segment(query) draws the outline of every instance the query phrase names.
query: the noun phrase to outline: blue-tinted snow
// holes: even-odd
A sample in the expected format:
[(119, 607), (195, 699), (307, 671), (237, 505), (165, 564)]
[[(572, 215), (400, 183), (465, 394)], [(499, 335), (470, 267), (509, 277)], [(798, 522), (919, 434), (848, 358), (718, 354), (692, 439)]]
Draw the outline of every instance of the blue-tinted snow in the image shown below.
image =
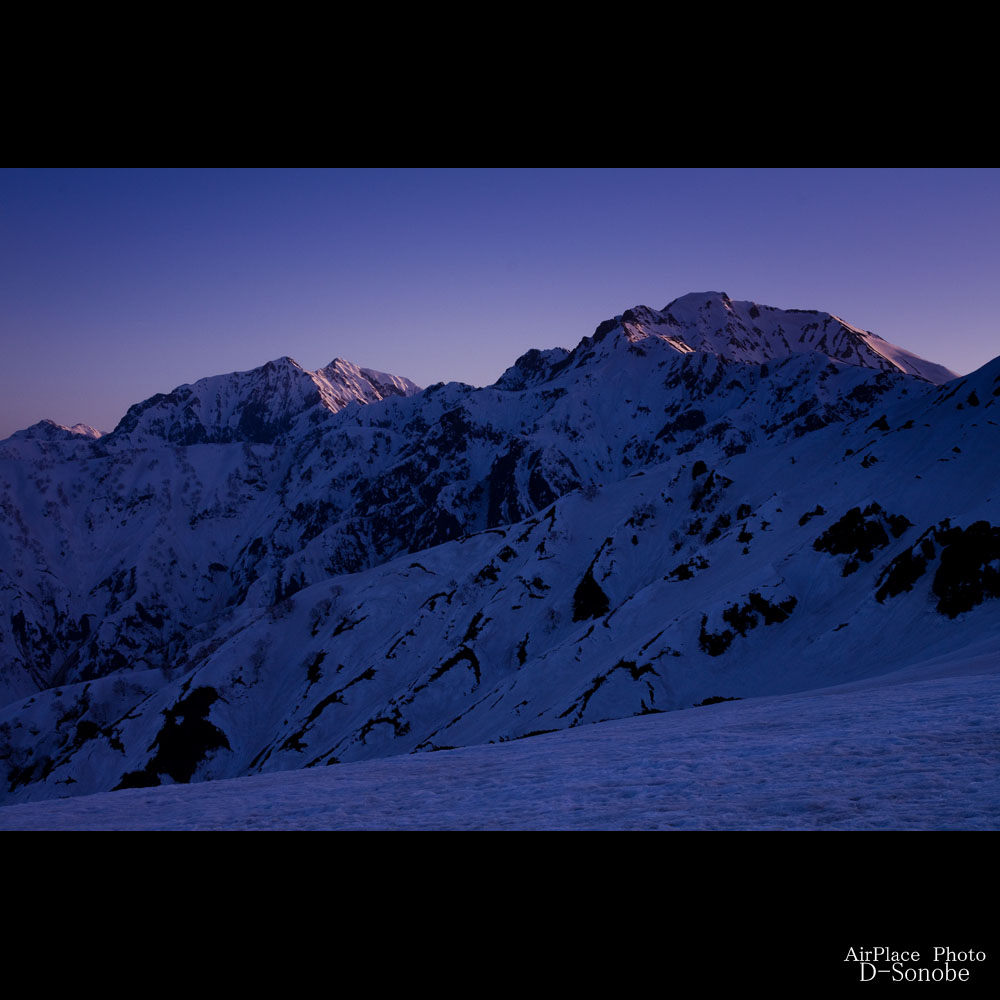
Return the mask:
[(736, 702), (602, 724), (503, 744), (222, 781), (110, 793), (0, 809), (0, 830), (275, 830), (282, 829), (369, 830), (402, 829), (815, 830), (997, 829), (1000, 825), (1000, 664), (995, 654), (972, 651), (962, 659), (932, 663), (878, 679), (812, 693)]

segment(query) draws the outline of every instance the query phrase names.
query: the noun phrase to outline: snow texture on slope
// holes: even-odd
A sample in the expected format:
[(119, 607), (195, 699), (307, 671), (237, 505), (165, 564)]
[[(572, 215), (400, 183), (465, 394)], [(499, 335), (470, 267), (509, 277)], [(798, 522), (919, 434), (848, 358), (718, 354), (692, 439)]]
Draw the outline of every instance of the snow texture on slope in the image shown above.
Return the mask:
[[(411, 382), (337, 361), (313, 374), (286, 358), (254, 372), (210, 378), (134, 407), (115, 433), (93, 441), (73, 434), (17, 435), (0, 444), (0, 684), (0, 796), (15, 801), (296, 769), (509, 740), (616, 718), (682, 711), (709, 699), (776, 695), (877, 676), (1000, 634), (1000, 590), (993, 555), (1000, 361), (945, 385), (866, 354), (862, 333), (821, 314), (769, 310), (716, 295), (679, 299), (660, 314), (633, 310), (603, 325), (573, 351), (528, 352), (495, 387), (439, 385), (417, 393)], [(781, 338), (804, 346), (781, 354)]]
[(722, 704), (659, 716), (613, 722), (493, 747), (478, 747), (291, 773), (96, 795), (58, 802), (0, 808), (0, 830), (240, 830), (515, 829), (702, 830), (718, 829), (815, 830), (997, 829), (1000, 825), (1000, 749), (994, 728), (1000, 705), (997, 656), (972, 652), (952, 660), (932, 663), (882, 681), (807, 694)]

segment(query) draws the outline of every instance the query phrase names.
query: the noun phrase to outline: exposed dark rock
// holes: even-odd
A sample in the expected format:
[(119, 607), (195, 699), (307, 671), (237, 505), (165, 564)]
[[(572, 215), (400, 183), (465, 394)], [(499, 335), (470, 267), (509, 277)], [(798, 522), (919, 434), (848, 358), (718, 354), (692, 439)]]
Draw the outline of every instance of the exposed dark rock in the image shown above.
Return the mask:
[(702, 570), (710, 567), (708, 562), (703, 556), (699, 556), (684, 563), (679, 564), (664, 577), (664, 579), (672, 579), (676, 581), (681, 581), (691, 579), (695, 574), (695, 570)]
[(719, 633), (712, 633), (707, 631), (706, 627), (708, 620), (707, 615), (703, 615), (699, 635), (699, 647), (710, 656), (719, 656), (727, 650), (735, 637), (731, 630), (724, 630)]
[(677, 433), (694, 431), (705, 425), (707, 421), (704, 412), (698, 409), (690, 409), (679, 415), (675, 420), (665, 424), (657, 434), (655, 440), (665, 439), (669, 442), (674, 441)]
[(488, 504), (487, 527), (495, 527), (499, 525), (519, 522), (528, 512), (521, 509), (515, 478), (515, 470), (526, 445), (520, 441), (514, 441), (503, 455), (498, 455), (492, 465), (488, 480)]
[(816, 413), (809, 413), (801, 424), (796, 424), (793, 428), (793, 435), (797, 438), (802, 436), (807, 433), (811, 433), (821, 429), (827, 425), (828, 421), (824, 419)]
[(321, 665), (327, 654), (325, 650), (320, 650), (310, 660), (307, 665), (307, 678), (310, 685), (314, 684), (320, 680), (322, 676)]
[(908, 549), (895, 558), (880, 575), (876, 599), (880, 602), (911, 590), (937, 556), (937, 546), (941, 547), (939, 564), (932, 583), (932, 591), (937, 598), (936, 611), (953, 619), (989, 599), (1000, 597), (1000, 527), (995, 527), (985, 520), (976, 522), (966, 528), (952, 527), (947, 519), (928, 530)]
[(610, 606), (609, 599), (593, 577), (593, 564), (591, 564), (574, 593), (573, 605), (574, 609), (573, 616), (573, 621), (580, 621), (602, 617), (608, 613)]
[(473, 616), (462, 640), (463, 644), (472, 642), (477, 638), (485, 625), (490, 619), (488, 618), (484, 619), (482, 611), (478, 611)]
[(479, 660), (474, 651), (463, 645), (454, 655), (443, 661), (437, 669), (431, 674), (429, 681), (437, 680), (455, 666), (464, 661), (473, 673), (477, 684), (481, 681), (481, 669)]
[(938, 540), (944, 544), (938, 569), (933, 582), (933, 591), (939, 598), (936, 610), (952, 619), (989, 599), (1000, 597), (1000, 529), (983, 520), (974, 523), (965, 529), (955, 528), (938, 534)]
[[(607, 682), (611, 675), (620, 670), (627, 672), (633, 681), (638, 681), (646, 674), (657, 674), (651, 663), (638, 666), (636, 662), (622, 659), (607, 671), (592, 678), (590, 685), (571, 706), (559, 714), (559, 718), (564, 718), (576, 712), (569, 726), (575, 726), (581, 721), (591, 699), (601, 687)], [(651, 698), (653, 693), (651, 686), (647, 683), (647, 690)], [(648, 714), (648, 707), (640, 714)]]
[(165, 721), (150, 749), (157, 751), (142, 770), (126, 773), (114, 790), (139, 787), (150, 787), (160, 784), (160, 775), (167, 774), (177, 783), (188, 783), (199, 764), (215, 749), (231, 749), (226, 733), (206, 720), (211, 706), (220, 696), (214, 688), (204, 686), (197, 688), (163, 713)]
[(720, 536), (731, 524), (731, 515), (727, 513), (722, 513), (717, 518), (705, 536), (705, 542), (710, 543)]
[(872, 503), (862, 512), (860, 507), (852, 508), (818, 537), (813, 544), (813, 549), (836, 555), (847, 555), (851, 557), (844, 566), (842, 575), (846, 576), (857, 570), (860, 561), (871, 562), (875, 551), (889, 546), (889, 533), (898, 538), (912, 525), (904, 516), (886, 513), (878, 503)]
[(826, 511), (821, 505), (817, 505), (815, 509), (812, 511), (807, 512), (801, 516), (798, 522), (800, 526), (804, 526), (813, 517), (825, 515)]
[(732, 628), (716, 633), (709, 632), (706, 628), (708, 621), (707, 615), (703, 615), (699, 636), (699, 645), (702, 650), (712, 656), (719, 656), (727, 650), (735, 638), (734, 630), (742, 637), (762, 623), (767, 626), (787, 621), (798, 602), (793, 595), (783, 601), (775, 603), (770, 602), (757, 592), (751, 592), (745, 604), (733, 604), (722, 611), (722, 620)]
[(894, 597), (905, 591), (911, 591), (916, 582), (925, 572), (927, 568), (927, 560), (923, 555), (916, 553), (911, 549), (906, 549), (890, 563), (888, 567), (884, 570), (877, 581), (880, 585), (876, 592), (876, 599), (883, 604), (887, 597)]

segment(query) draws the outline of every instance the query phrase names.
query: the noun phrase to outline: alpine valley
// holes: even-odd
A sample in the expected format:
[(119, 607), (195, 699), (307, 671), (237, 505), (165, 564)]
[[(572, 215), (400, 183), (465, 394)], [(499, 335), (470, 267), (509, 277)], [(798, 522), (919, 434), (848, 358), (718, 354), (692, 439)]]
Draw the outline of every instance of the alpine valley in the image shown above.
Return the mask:
[(309, 372), (286, 356), (253, 371), (207, 378), (132, 406), (112, 433), (42, 422), (0, 443), (0, 801), (11, 803), (155, 785), (203, 781), (513, 740), (602, 721), (863, 681), (927, 660), (1000, 645), (1000, 509), (993, 509), (1000, 441), (1000, 358), (964, 378), (825, 312), (778, 309), (710, 292), (683, 296), (660, 310), (639, 306), (602, 323), (574, 349), (529, 350), (490, 387), (440, 384), (427, 388), (341, 360)]

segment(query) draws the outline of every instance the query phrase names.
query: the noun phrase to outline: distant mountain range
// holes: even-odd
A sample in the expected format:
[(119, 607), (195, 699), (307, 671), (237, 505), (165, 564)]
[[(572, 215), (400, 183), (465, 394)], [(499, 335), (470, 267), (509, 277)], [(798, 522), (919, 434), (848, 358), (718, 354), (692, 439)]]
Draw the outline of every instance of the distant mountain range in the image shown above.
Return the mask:
[(711, 292), (683, 296), (660, 310), (639, 306), (601, 324), (573, 350), (529, 350), (489, 388), (442, 383), (428, 388), (339, 360), (313, 373), (285, 357), (253, 371), (208, 378), (134, 405), (111, 434), (44, 421), (0, 443), (0, 789), (6, 802), (250, 774), (515, 739), (592, 722), (758, 695), (794, 692), (872, 677), (1000, 635), (1000, 530), (994, 523), (1000, 358), (964, 379), (827, 313), (769, 307)]

